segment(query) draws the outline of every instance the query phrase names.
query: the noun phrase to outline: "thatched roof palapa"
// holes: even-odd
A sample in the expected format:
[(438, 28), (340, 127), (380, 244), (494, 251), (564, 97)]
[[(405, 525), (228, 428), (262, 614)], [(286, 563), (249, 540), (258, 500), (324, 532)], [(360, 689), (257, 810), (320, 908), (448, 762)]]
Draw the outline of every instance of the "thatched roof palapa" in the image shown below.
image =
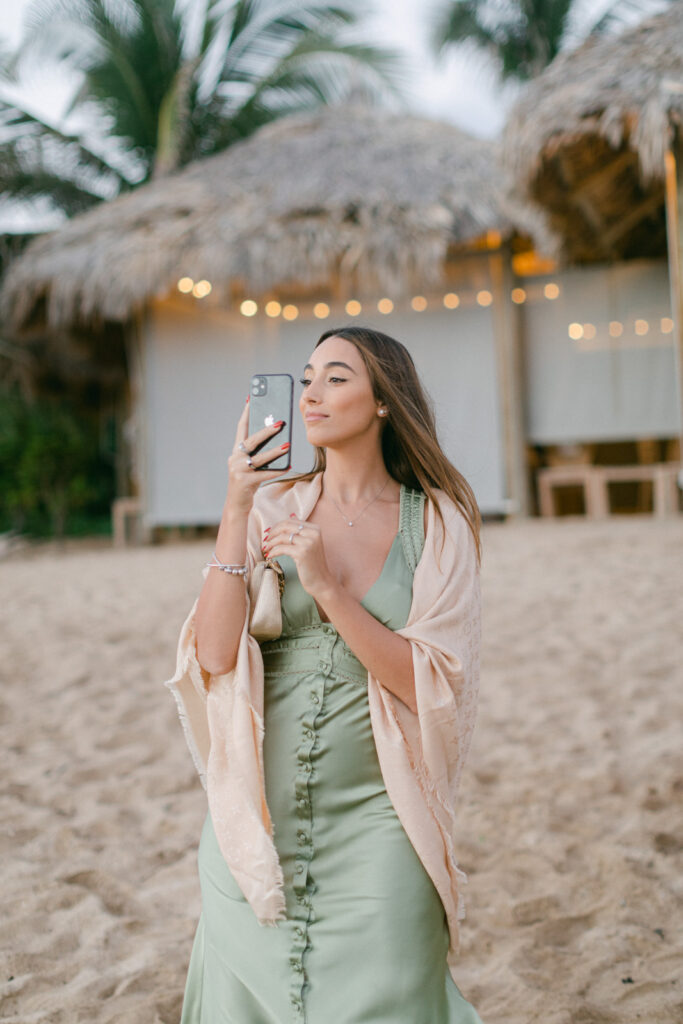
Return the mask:
[(564, 238), (567, 256), (576, 261), (662, 255), (666, 252), (664, 197), (665, 154), (683, 120), (683, 3), (674, 3), (670, 9), (613, 38), (590, 39), (575, 51), (561, 54), (528, 87), (509, 115), (504, 138), (504, 161), (520, 194), (541, 204), (549, 216), (550, 227)]
[(124, 320), (153, 296), (167, 293), (182, 275), (208, 279), (227, 302), (233, 282), (239, 282), (246, 293), (260, 294), (293, 281), (308, 288), (340, 278), (352, 280), (358, 294), (378, 289), (393, 295), (412, 284), (438, 282), (448, 250), (493, 229), (509, 235), (516, 228), (543, 230), (540, 220), (510, 203), (500, 182), (497, 144), (467, 136), (454, 126), (417, 117), (365, 109), (327, 108), (313, 114), (289, 117), (268, 126), (225, 152), (194, 163), (174, 176), (155, 181), (77, 217), (53, 233), (36, 240), (9, 269), (1, 297), (5, 313), (16, 329), (26, 322), (39, 301), (45, 300), (47, 321), (52, 327), (94, 319)]

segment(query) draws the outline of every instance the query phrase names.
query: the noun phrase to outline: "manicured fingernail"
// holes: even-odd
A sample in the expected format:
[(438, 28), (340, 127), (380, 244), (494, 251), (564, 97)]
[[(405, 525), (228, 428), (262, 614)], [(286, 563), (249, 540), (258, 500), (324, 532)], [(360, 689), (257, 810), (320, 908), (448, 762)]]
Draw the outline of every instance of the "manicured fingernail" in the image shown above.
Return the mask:
[(264, 530), (264, 535), (267, 535), (269, 531), (271, 528), (269, 527)]
[(289, 442), (282, 444), (280, 449), (285, 450), (289, 449), (291, 445), (290, 444)]
[(248, 404), (250, 400), (250, 395), (247, 395), (246, 399), (246, 403)]
[(275, 428), (279, 428), (283, 426), (285, 422), (285, 421), (282, 420), (277, 422), (274, 425)]
[(290, 518), (295, 518), (295, 514), (293, 513), (291, 513), (290, 516)]

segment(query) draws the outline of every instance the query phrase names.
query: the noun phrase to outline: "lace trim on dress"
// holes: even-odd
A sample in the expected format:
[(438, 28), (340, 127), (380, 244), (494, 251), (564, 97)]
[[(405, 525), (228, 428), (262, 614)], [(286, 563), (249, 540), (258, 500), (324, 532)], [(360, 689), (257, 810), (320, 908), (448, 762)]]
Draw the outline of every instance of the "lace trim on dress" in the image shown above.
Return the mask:
[(414, 573), (422, 554), (425, 539), (424, 530), (424, 506), (425, 496), (424, 492), (412, 489), (401, 484), (402, 491), (400, 507), (399, 528), (406, 562), (411, 572)]

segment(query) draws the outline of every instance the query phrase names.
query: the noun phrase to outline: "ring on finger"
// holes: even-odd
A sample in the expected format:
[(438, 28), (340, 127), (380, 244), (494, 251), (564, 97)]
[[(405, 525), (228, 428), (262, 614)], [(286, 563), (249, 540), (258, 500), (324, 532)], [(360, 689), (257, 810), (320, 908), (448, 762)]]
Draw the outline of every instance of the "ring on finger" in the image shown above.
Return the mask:
[(304, 528), (303, 524), (300, 524), (298, 528), (297, 533), (300, 533), (303, 529)]
[(247, 450), (245, 445), (243, 441), (238, 444), (238, 449), (242, 451), (242, 452), (246, 452)]
[(294, 535), (294, 533), (291, 533), (289, 538), (289, 542), (292, 543), (293, 543)]
[(246, 464), (251, 468), (254, 468), (252, 460), (250, 456), (247, 456), (246, 460)]

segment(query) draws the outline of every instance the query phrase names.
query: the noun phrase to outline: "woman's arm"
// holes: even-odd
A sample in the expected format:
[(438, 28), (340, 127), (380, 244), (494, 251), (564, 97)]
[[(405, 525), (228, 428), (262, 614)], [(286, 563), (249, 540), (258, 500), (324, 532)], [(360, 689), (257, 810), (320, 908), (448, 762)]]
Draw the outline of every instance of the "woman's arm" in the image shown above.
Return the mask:
[(412, 652), (412, 645), (409, 641), (381, 623), (342, 587), (330, 581), (327, 585), (316, 589), (312, 595), (358, 659), (379, 682), (403, 701), (413, 712), (417, 713)]
[[(248, 453), (256, 451), (257, 447), (275, 436), (282, 427), (282, 423), (263, 428), (248, 437), (248, 398), (238, 424), (234, 446), (228, 461), (229, 476), (227, 493), (216, 542), (216, 556), (220, 562), (232, 565), (247, 565), (247, 541), (249, 518), (256, 492), (261, 483), (281, 477), (287, 472), (262, 469), (273, 459), (281, 455), (288, 445), (261, 451), (249, 458)], [(246, 615), (247, 602), (244, 577), (213, 568), (209, 570), (200, 594), (195, 615), (197, 658), (201, 667), (212, 675), (222, 675), (234, 669)]]
[[(210, 569), (206, 577), (198, 601), (195, 618), (195, 627), (197, 643), (197, 658), (202, 668), (214, 676), (231, 671), (235, 666), (240, 637), (243, 629), (246, 613), (245, 577), (230, 574), (217, 569)], [(247, 564), (247, 527), (249, 510), (231, 504), (226, 499), (216, 542), (216, 555), (219, 561), (229, 564)]]

